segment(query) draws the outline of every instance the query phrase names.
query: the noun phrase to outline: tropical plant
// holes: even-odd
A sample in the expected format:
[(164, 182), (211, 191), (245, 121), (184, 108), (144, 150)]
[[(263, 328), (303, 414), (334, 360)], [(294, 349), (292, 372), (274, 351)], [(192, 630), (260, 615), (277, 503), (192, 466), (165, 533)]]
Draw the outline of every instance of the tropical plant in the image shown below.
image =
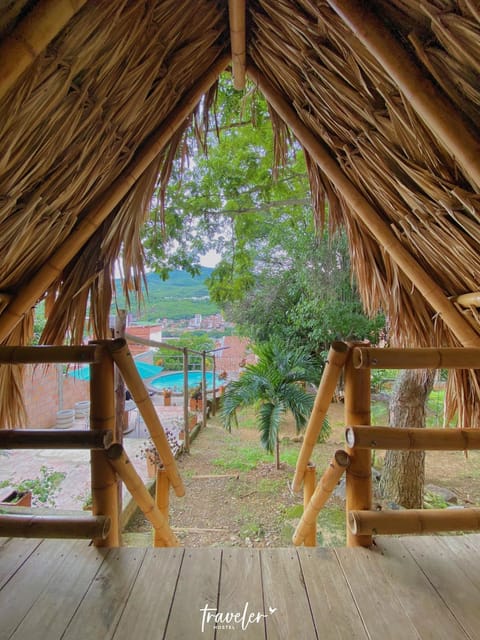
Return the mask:
[(220, 415), (226, 429), (231, 430), (233, 424), (237, 424), (237, 410), (249, 406), (257, 406), (257, 425), (260, 432), (260, 441), (267, 452), (276, 454), (276, 468), (280, 469), (279, 432), (282, 419), (288, 411), (293, 414), (298, 433), (304, 428), (313, 406), (314, 394), (305, 388), (306, 384), (318, 382), (320, 374), (318, 361), (306, 350), (302, 348), (287, 349), (281, 341), (273, 340), (257, 346), (253, 349), (258, 361), (254, 364), (248, 364), (238, 380), (230, 383), (225, 390)]

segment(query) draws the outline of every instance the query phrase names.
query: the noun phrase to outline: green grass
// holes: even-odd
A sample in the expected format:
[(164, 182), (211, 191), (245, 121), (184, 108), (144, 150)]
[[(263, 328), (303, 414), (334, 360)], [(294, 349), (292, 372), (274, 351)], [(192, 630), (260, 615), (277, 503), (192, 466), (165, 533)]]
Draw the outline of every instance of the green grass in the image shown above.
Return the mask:
[(243, 445), (236, 447), (228, 447), (223, 455), (213, 460), (215, 466), (225, 470), (247, 471), (255, 469), (261, 462), (265, 462), (269, 463), (273, 461), (273, 456), (264, 451), (258, 444), (251, 444), (249, 445)]

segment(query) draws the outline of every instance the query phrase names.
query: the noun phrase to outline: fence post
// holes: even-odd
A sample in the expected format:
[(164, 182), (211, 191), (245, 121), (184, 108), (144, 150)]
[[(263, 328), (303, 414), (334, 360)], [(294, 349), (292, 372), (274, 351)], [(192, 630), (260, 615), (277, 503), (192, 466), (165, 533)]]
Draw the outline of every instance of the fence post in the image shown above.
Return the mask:
[(188, 350), (185, 346), (183, 349), (183, 374), (184, 378), (183, 385), (183, 403), (184, 425), (184, 448), (187, 453), (190, 449), (189, 417), (189, 396), (188, 373)]
[[(355, 535), (348, 525), (348, 513), (352, 510), (368, 510), (372, 507), (371, 450), (346, 449), (350, 457), (350, 463), (346, 472), (346, 501), (347, 523), (347, 547), (361, 546), (368, 547), (372, 545), (372, 535)], [(371, 425), (370, 388), (370, 368), (356, 369), (353, 363), (353, 349), (350, 349), (345, 366), (345, 382), (344, 391), (345, 413), (345, 426)], [(360, 346), (368, 346), (368, 343), (349, 343), (349, 347)]]
[[(307, 466), (304, 477), (304, 487), (303, 489), (304, 493), (303, 497), (304, 507), (304, 514), (308, 506), (311, 498), (315, 491), (316, 479), (316, 465), (310, 462)], [(312, 547), (316, 546), (317, 526), (316, 520), (311, 526), (304, 540), (304, 545), (307, 546)]]

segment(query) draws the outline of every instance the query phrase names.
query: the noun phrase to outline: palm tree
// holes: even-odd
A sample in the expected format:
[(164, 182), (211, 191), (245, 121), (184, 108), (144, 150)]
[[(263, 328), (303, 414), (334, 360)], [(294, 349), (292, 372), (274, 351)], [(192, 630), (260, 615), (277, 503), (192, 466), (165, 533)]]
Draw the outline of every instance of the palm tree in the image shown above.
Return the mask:
[(248, 406), (257, 405), (257, 425), (260, 432), (261, 443), (268, 452), (276, 454), (276, 468), (280, 469), (279, 446), (278, 434), (282, 418), (289, 411), (293, 414), (298, 432), (304, 427), (313, 407), (314, 394), (305, 390), (303, 383), (318, 383), (320, 375), (320, 364), (308, 351), (302, 348), (287, 349), (284, 344), (277, 341), (271, 341), (257, 346), (254, 350), (258, 362), (246, 366), (238, 381), (231, 382), (225, 391), (220, 415), (226, 428), (230, 431), (233, 423), (237, 424), (237, 410)]

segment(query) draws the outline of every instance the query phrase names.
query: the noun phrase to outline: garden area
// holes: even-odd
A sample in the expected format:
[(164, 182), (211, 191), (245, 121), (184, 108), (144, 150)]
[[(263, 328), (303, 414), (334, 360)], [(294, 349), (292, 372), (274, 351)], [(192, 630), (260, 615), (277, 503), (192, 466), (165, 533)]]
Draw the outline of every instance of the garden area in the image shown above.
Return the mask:
[[(239, 412), (239, 427), (227, 432), (218, 417), (212, 418), (193, 443), (190, 454), (180, 457), (178, 464), (186, 486), (186, 497), (178, 498), (171, 492), (170, 512), (172, 525), (182, 545), (188, 547), (217, 546), (265, 547), (289, 546), (295, 528), (303, 511), (302, 494), (293, 494), (290, 487), (301, 442), (296, 432), (294, 420), (287, 417), (280, 430), (280, 447), (281, 469), (275, 469), (274, 456), (267, 453), (261, 446), (253, 408)], [(480, 452), (472, 451), (467, 455), (461, 452), (429, 452), (426, 457), (425, 506), (437, 508), (480, 505)], [(319, 516), (317, 542), (321, 546), (343, 546), (345, 542), (345, 523), (344, 494), (341, 483)], [(318, 474), (322, 473), (336, 449), (344, 447), (343, 403), (331, 403), (328, 415), (331, 432), (326, 442), (317, 444), (313, 455)], [(131, 546), (151, 546), (152, 529), (140, 513), (132, 519), (124, 535), (124, 544)], [(389, 382), (372, 399), (372, 422), (380, 426), (388, 423)], [(441, 424), (444, 392), (441, 387), (433, 390), (428, 398), (427, 423), (431, 427)], [(374, 477), (378, 479), (383, 467), (384, 452), (376, 452), (373, 459)], [(382, 500), (377, 495), (375, 504), (382, 507)]]

